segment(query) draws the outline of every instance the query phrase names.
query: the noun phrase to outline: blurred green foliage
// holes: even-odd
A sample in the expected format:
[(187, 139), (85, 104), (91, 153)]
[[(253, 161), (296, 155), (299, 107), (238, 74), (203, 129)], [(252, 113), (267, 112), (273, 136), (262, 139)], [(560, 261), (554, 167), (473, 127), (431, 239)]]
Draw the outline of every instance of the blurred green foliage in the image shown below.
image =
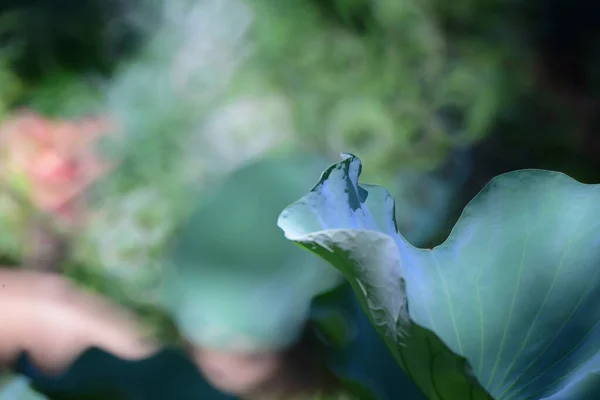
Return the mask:
[[(458, 34), (444, 29), (443, 20), (431, 2), (365, 0), (316, 2), (289, 0), (274, 3), (260, 0), (254, 2), (255, 18), (250, 40), (255, 50), (240, 77), (242, 89), (253, 88), (267, 80), (271, 88), (284, 91), (293, 101), (296, 124), (305, 142), (309, 138), (316, 146), (337, 153), (341, 151), (359, 151), (365, 161), (374, 166), (372, 173), (378, 181), (395, 174), (401, 167), (414, 166), (429, 169), (437, 165), (457, 146), (468, 146), (486, 135), (499, 109), (528, 87), (528, 60), (518, 47), (506, 48), (515, 34), (508, 28), (498, 33), (507, 37), (495, 42), (479, 36)], [(520, 57), (519, 63), (509, 70), (504, 67), (510, 58)]]
[[(443, 189), (450, 200), (461, 180), (413, 179), (443, 164), (459, 148), (466, 148), (486, 135), (501, 108), (527, 89), (529, 59), (515, 40), (518, 30), (494, 24), (473, 23), (481, 14), (496, 21), (496, 13), (506, 14), (513, 10), (508, 2), (490, 1), (483, 5), (380, 0), (324, 1), (228, 1), (192, 0), (181, 2), (96, 2), (89, 0), (72, 5), (66, 0), (55, 8), (47, 1), (37, 0), (12, 8), (0, 24), (7, 33), (7, 43), (20, 50), (9, 59), (12, 72), (27, 84), (19, 102), (47, 114), (66, 118), (94, 113), (108, 115), (120, 126), (121, 140), (106, 143), (106, 153), (120, 162), (119, 169), (96, 189), (100, 215), (124, 220), (119, 225), (93, 224), (77, 245), (76, 259), (86, 264), (101, 264), (127, 278), (130, 264), (135, 271), (160, 251), (160, 245), (144, 246), (144, 228), (122, 214), (132, 207), (146, 208), (151, 202), (139, 199), (160, 196), (165, 204), (154, 223), (163, 233), (185, 217), (205, 187), (251, 159), (278, 148), (306, 148), (334, 159), (342, 151), (355, 151), (371, 166), (369, 180), (409, 193), (417, 191), (432, 199)], [(415, 216), (438, 215), (448, 204), (431, 201), (416, 211), (412, 203), (399, 204), (399, 220), (422, 220)], [(416, 241), (425, 241), (439, 226), (433, 224), (414, 235)], [(120, 244), (109, 250), (102, 243)], [(129, 245), (115, 237), (129, 237)]]

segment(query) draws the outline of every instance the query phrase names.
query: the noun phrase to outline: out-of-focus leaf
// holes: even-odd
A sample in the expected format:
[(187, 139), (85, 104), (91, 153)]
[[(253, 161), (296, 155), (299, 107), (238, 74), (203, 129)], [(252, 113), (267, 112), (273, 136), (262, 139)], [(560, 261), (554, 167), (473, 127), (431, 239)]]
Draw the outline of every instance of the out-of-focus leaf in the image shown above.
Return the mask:
[(145, 360), (137, 361), (125, 361), (98, 349), (93, 348), (87, 351), (78, 358), (69, 370), (58, 376), (47, 376), (34, 369), (26, 357), (22, 357), (18, 366), (19, 370), (30, 377), (37, 388), (55, 400), (98, 400), (102, 399), (131, 400), (197, 399), (216, 400), (234, 400), (234, 398), (221, 393), (210, 387), (190, 360), (178, 351), (164, 350)]
[(8, 374), (0, 377), (0, 400), (48, 400), (48, 398), (31, 388), (31, 380), (23, 376)]
[(173, 245), (165, 269), (165, 303), (173, 315), (184, 336), (197, 345), (230, 350), (270, 350), (285, 347), (294, 342), (302, 331), (313, 296), (340, 283), (341, 276), (319, 259), (286, 241), (275, 224), (279, 211), (299, 194), (311, 186), (311, 175), (322, 169), (327, 160), (307, 154), (279, 154), (266, 157), (236, 171), (203, 200), (182, 228), (176, 232)]

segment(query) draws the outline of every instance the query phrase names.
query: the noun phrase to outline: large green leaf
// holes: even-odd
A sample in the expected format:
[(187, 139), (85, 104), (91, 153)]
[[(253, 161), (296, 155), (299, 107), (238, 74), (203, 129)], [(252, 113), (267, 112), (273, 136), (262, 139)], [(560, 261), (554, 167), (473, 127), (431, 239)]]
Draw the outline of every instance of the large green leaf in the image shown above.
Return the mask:
[[(447, 240), (435, 249), (416, 249), (398, 234), (392, 217), (394, 204), (388, 193), (381, 187), (357, 184), (361, 169), (360, 159), (347, 155), (343, 161), (329, 168), (312, 191), (281, 214), (279, 224), (288, 238), (310, 249), (329, 261), (346, 275), (376, 325), (403, 367), (430, 398), (450, 399), (487, 398), (478, 387), (465, 388), (470, 375), (497, 400), (595, 400), (599, 391), (600, 301), (600, 223), (597, 216), (600, 209), (600, 185), (583, 185), (561, 173), (538, 170), (524, 170), (501, 175), (490, 182), (466, 208)], [(468, 359), (467, 374), (462, 374), (459, 355)], [(441, 376), (454, 374), (454, 382), (442, 381)]]

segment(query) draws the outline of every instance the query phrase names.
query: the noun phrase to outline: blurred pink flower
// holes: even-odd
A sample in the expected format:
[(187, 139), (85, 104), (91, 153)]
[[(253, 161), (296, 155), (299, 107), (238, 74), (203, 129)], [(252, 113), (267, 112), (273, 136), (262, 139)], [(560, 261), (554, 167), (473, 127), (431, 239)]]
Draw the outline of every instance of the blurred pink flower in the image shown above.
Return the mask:
[(81, 218), (79, 197), (92, 183), (112, 169), (113, 165), (103, 161), (96, 152), (93, 145), (97, 139), (104, 135), (115, 131), (112, 123), (104, 118), (86, 118), (75, 121), (47, 119), (33, 112), (25, 111), (8, 118), (0, 127), (0, 178), (13, 189), (19, 191), (27, 197), (38, 210), (58, 218), (58, 222), (73, 224)]

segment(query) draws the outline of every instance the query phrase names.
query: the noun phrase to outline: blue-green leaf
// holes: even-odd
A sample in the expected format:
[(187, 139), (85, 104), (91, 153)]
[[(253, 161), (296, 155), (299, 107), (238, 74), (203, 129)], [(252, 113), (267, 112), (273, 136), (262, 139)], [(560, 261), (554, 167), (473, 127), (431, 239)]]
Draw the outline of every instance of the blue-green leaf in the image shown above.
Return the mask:
[[(393, 219), (393, 202), (387, 192), (380, 187), (358, 184), (361, 166), (359, 158), (347, 156), (343, 161), (329, 168), (313, 191), (281, 213), (279, 224), (288, 238), (312, 250), (329, 261), (346, 275), (402, 366), (429, 398), (466, 399), (471, 395), (462, 391), (469, 376), (478, 398), (486, 398), (476, 381), (497, 400), (561, 399), (584, 400), (596, 398), (600, 388), (596, 375), (600, 369), (600, 308), (597, 304), (600, 299), (600, 247), (600, 220), (600, 185), (583, 185), (561, 173), (538, 170), (523, 170), (502, 175), (492, 180), (466, 208), (447, 240), (435, 249), (416, 249), (397, 233)], [(454, 373), (453, 384), (438, 377)], [(443, 347), (436, 356), (431, 343)], [(459, 357), (463, 357), (469, 362), (461, 365)]]

